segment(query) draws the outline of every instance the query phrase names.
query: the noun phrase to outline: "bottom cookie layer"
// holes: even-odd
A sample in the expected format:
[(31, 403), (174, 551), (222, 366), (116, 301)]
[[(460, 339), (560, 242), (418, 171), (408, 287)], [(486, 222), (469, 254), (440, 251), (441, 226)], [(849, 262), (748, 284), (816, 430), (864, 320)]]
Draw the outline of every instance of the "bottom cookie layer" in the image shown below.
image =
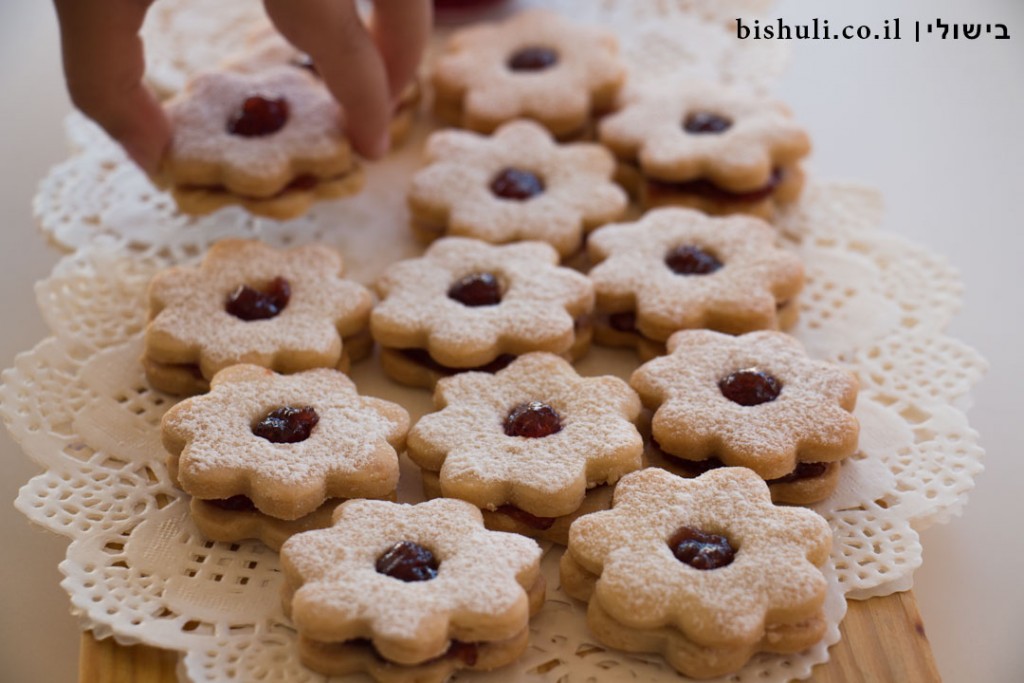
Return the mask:
[[(482, 513), (485, 526), (490, 530), (516, 533), (533, 538), (552, 542), (567, 546), (569, 529), (573, 521), (588, 513), (610, 509), (615, 485), (601, 485), (588, 490), (579, 508), (570, 514), (552, 518), (534, 516), (513, 506), (503, 506), (494, 511), (483, 509)], [(424, 496), (430, 499), (442, 497), (439, 475), (437, 472), (421, 470)]]
[(727, 674), (739, 670), (757, 652), (782, 653), (794, 653), (804, 650), (819, 641), (824, 635), (826, 626), (823, 615), (819, 613), (795, 623), (778, 623), (766, 625), (763, 636), (755, 642), (731, 647), (709, 647), (689, 638), (675, 628), (634, 629), (621, 624), (604, 609), (594, 595), (594, 587), (599, 577), (579, 565), (568, 551), (562, 557), (560, 568), (562, 588), (574, 598), (589, 602), (587, 612), (587, 624), (599, 642), (610, 647), (630, 652), (660, 654), (678, 671), (684, 675), (696, 678), (705, 678)]

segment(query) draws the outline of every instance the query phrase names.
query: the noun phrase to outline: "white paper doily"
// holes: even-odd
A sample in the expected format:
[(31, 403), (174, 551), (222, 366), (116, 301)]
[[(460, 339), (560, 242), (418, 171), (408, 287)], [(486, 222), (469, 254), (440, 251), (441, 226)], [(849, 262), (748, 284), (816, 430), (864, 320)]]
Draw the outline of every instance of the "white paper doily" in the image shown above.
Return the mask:
[[(34, 204), (46, 236), (71, 252), (37, 288), (38, 304), (54, 336), (18, 358), (0, 390), (0, 413), (26, 453), (46, 471), (24, 486), (15, 505), (31, 520), (72, 540), (60, 571), (83, 626), (126, 642), (140, 641), (185, 652), (180, 670), (189, 680), (321, 681), (297, 664), (292, 633), (280, 613), (277, 556), (258, 543), (220, 544), (203, 541), (189, 520), (183, 498), (168, 482), (157, 424), (172, 400), (148, 389), (139, 366), (139, 335), (145, 320), (145, 284), (156, 268), (197, 259), (214, 240), (229, 236), (258, 237), (277, 246), (318, 240), (341, 248), (353, 277), (368, 283), (389, 263), (420, 251), (410, 236), (404, 198), (408, 176), (416, 166), (426, 126), (421, 124), (403, 150), (368, 168), (366, 190), (349, 200), (320, 203), (306, 216), (283, 224), (256, 218), (232, 208), (200, 219), (181, 216), (105, 136), (79, 116), (67, 119), (73, 155), (44, 179)], [(805, 676), (839, 634), (836, 624), (846, 609), (840, 594), (862, 598), (908, 588), (922, 555), (917, 531), (960, 512), (980, 466), (981, 451), (962, 411), (986, 364), (973, 350), (942, 334), (960, 302), (960, 281), (944, 260), (906, 241), (877, 231), (882, 201), (871, 189), (831, 183), (811, 183), (799, 205), (779, 222), (785, 241), (802, 255), (809, 274), (796, 333), (814, 356), (844, 362), (856, 370), (863, 385), (856, 413), (862, 424), (862, 455), (844, 464), (839, 490), (816, 509), (828, 518), (835, 534), (829, 634), (824, 643), (797, 657), (757, 657), (735, 680), (783, 680)], [(635, 70), (652, 75), (673, 57), (715, 76), (758, 87), (768, 84), (784, 59), (771, 49), (760, 58), (721, 40), (725, 18), (765, 2), (736, 2), (717, 14), (711, 2), (558, 2), (580, 18), (630, 27), (622, 42)], [(585, 680), (632, 672), (640, 680), (679, 680), (661, 661), (606, 652), (588, 643), (580, 606), (552, 589), (545, 612), (534, 622), (531, 652), (513, 670), (501, 670), (493, 680)], [(234, 29), (217, 32), (200, 8), (213, 0), (160, 0), (162, 28), (149, 75), (163, 74), (168, 90), (182, 77), (237, 47), (237, 32), (262, 20), (250, 0), (226, 2)], [(401, 388), (384, 380), (373, 360), (353, 369), (360, 391), (403, 403), (415, 418), (431, 408), (428, 393)], [(596, 349), (578, 365), (583, 374), (627, 373), (637, 364), (632, 354)], [(201, 54), (175, 46), (187, 30), (211, 36)], [(400, 495), (408, 501), (418, 494), (418, 476), (405, 462)], [(544, 563), (552, 586), (558, 586), (553, 551)]]

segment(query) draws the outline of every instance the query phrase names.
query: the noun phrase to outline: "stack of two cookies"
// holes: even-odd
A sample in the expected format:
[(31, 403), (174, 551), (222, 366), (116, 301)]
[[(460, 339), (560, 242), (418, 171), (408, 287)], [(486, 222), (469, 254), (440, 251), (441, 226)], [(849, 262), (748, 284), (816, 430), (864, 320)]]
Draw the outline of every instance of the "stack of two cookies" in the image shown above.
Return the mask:
[(209, 393), (183, 400), (165, 414), (161, 428), (171, 476), (191, 497), (192, 517), (205, 537), (226, 542), (257, 537), (275, 549), (292, 533), (329, 524), (331, 510), (345, 498), (394, 498), (398, 476), (398, 459), (409, 425), (408, 413), (398, 405), (358, 395), (354, 384), (341, 371), (353, 356), (368, 355), (372, 342), (366, 329), (373, 298), (365, 287), (342, 278), (342, 256), (321, 245), (278, 250), (254, 241), (226, 240), (213, 245), (200, 266), (175, 267), (158, 273), (150, 285), (150, 322), (146, 330), (143, 363), (150, 385), (173, 394)]

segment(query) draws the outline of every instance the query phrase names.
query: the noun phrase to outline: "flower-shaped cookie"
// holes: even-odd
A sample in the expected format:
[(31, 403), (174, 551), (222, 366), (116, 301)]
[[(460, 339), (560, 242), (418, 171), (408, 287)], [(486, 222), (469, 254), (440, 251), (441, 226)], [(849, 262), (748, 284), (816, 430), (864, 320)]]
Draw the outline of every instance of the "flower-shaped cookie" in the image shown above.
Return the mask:
[(487, 133), (514, 118), (533, 118), (561, 138), (581, 133), (593, 113), (609, 110), (625, 77), (625, 67), (618, 55), (617, 41), (611, 33), (599, 29), (579, 26), (551, 12), (535, 9), (518, 14), (501, 23), (480, 25), (456, 31), (433, 66), (433, 82), (438, 113), (454, 124)]
[(588, 624), (599, 640), (610, 646), (636, 652), (660, 652), (679, 672), (696, 677), (720, 675), (738, 669), (757, 651), (797, 652), (822, 638), (825, 625), (821, 614), (827, 583), (819, 567), (827, 560), (832, 536), (826, 520), (807, 509), (773, 506), (764, 482), (745, 468), (727, 468), (709, 472), (695, 479), (684, 479), (654, 467), (625, 476), (616, 487), (613, 509), (581, 517), (571, 527), (568, 549), (561, 561), (562, 586), (572, 597), (589, 601)]
[(576, 271), (558, 266), (558, 253), (546, 243), (528, 242), (497, 246), (466, 238), (450, 237), (433, 242), (422, 257), (393, 264), (375, 284), (382, 299), (371, 315), (371, 333), (386, 351), (404, 350), (424, 352), (427, 360), (450, 370), (476, 368), (506, 357), (534, 351), (570, 352), (578, 338), (583, 338), (584, 318), (593, 310), (593, 290), (589, 280)]
[[(804, 179), (797, 163), (811, 151), (807, 133), (794, 121), (788, 108), (780, 102), (714, 85), (688, 81), (636, 89), (624, 96), (620, 110), (600, 121), (600, 139), (623, 160), (638, 165), (642, 176), (655, 183), (647, 189), (648, 199), (671, 199), (665, 195), (676, 194), (678, 199), (698, 199), (697, 208), (718, 206), (761, 213), (764, 200), (793, 201), (799, 194)], [(660, 201), (647, 201), (652, 206)]]
[(687, 460), (701, 460), (715, 456), (727, 465), (748, 467), (765, 479), (780, 478), (793, 472), (799, 462), (835, 462), (856, 452), (859, 432), (858, 422), (853, 415), (859, 385), (853, 373), (835, 364), (810, 359), (797, 339), (780, 332), (756, 332), (736, 337), (705, 330), (687, 330), (675, 334), (668, 340), (669, 355), (648, 362), (633, 373), (630, 382), (647, 407), (655, 411), (652, 423), (653, 437), (664, 451)]
[(363, 179), (340, 128), (340, 108), (325, 88), (307, 70), (281, 66), (254, 74), (223, 71), (205, 73), (192, 80), (179, 95), (165, 106), (174, 131), (173, 138), (162, 164), (161, 176), (171, 187), (181, 210), (190, 213), (207, 213), (230, 203), (240, 203), (252, 212), (276, 218), (289, 218), (302, 214), (314, 199), (339, 197), (359, 190)]
[(254, 365), (235, 365), (216, 374), (208, 394), (184, 400), (167, 411), (160, 426), (163, 442), (170, 455), (167, 468), (183, 489), (197, 498), (222, 500), (241, 495), (249, 498), (258, 510), (278, 519), (293, 520), (314, 511), (329, 498), (384, 497), (394, 492), (398, 477), (398, 451), (403, 447), (410, 422), (407, 412), (395, 403), (358, 395), (354, 383), (335, 369), (315, 369), (292, 375), (280, 375)]
[[(540, 549), (533, 539), (484, 529), (479, 510), (464, 501), (440, 499), (416, 505), (403, 505), (378, 501), (347, 501), (336, 510), (332, 528), (304, 533), (290, 538), (281, 549), (282, 566), (285, 577), (285, 606), (300, 636), (300, 654), (305, 664), (330, 675), (365, 669), (379, 680), (385, 680), (358, 651), (373, 653), (406, 676), (390, 680), (442, 681), (456, 668), (487, 668), (503, 665), (518, 657), (527, 648), (528, 618), (543, 604), (544, 582), (539, 570)], [(472, 657), (463, 658), (452, 651), (472, 647)], [(431, 670), (441, 661), (445, 663), (440, 672)], [(419, 679), (425, 668), (432, 674)]]
[(356, 338), (366, 327), (373, 299), (367, 288), (342, 278), (342, 255), (326, 246), (309, 245), (286, 250), (276, 250), (257, 241), (224, 240), (213, 245), (199, 266), (176, 266), (156, 274), (149, 286), (150, 321), (146, 329), (144, 361), (150, 382), (159, 389), (174, 393), (198, 393), (218, 370), (237, 363), (251, 363), (286, 373), (317, 367), (337, 367), (347, 362), (344, 339)]
[(635, 329), (649, 340), (664, 341), (675, 331), (686, 328), (709, 328), (736, 334), (759, 329), (778, 329), (783, 312), (794, 310), (793, 300), (803, 287), (804, 269), (797, 256), (775, 245), (776, 233), (770, 225), (752, 217), (712, 218), (688, 209), (664, 208), (648, 212), (638, 223), (606, 225), (593, 233), (588, 241), (588, 252), (595, 265), (588, 274), (595, 286), (598, 312), (610, 315), (635, 313)]
[(553, 354), (533, 353), (522, 356), (496, 374), (466, 373), (439, 381), (433, 400), (439, 411), (425, 416), (411, 430), (407, 450), (411, 459), (425, 470), (439, 473), (442, 495), (462, 499), (491, 511), (508, 504), (539, 517), (557, 517), (571, 513), (580, 507), (588, 487), (617, 481), (623, 474), (640, 468), (643, 443), (635, 425), (641, 406), (637, 395), (621, 380), (612, 376), (581, 378), (568, 362)]
[[(252, 74), (258, 74), (285, 65), (305, 70), (317, 78), (322, 87), (324, 82), (319, 81), (319, 72), (309, 56), (300, 51), (284, 38), (272, 25), (260, 25), (248, 37), (245, 47), (236, 53), (228, 56), (219, 66), (226, 70)], [(399, 98), (393, 109), (390, 136), (393, 148), (403, 142), (408, 133), (419, 105), (422, 94), (419, 82), (414, 81), (400, 93)]]
[(596, 144), (558, 145), (544, 128), (531, 121), (516, 121), (501, 126), (491, 138), (464, 131), (445, 130), (434, 133), (427, 142), (426, 156), (429, 165), (414, 176), (409, 194), (410, 208), (422, 231), (431, 237), (444, 233), (478, 238), (495, 244), (522, 240), (548, 241), (565, 258), (580, 250), (584, 232), (621, 217), (627, 207), (626, 193), (611, 180), (616, 163), (609, 152)]

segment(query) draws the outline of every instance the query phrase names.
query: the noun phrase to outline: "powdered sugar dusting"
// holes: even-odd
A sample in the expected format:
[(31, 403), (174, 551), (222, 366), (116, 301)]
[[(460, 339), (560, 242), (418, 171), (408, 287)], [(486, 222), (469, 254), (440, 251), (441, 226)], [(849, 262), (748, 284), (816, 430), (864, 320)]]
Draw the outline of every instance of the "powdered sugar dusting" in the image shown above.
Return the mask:
[[(858, 384), (854, 375), (838, 365), (809, 359), (798, 340), (780, 332), (756, 332), (736, 337), (705, 330), (689, 330), (676, 333), (668, 340), (669, 355), (648, 362), (633, 373), (630, 383), (650, 409), (656, 410), (652, 424), (653, 437), (666, 452), (695, 461), (715, 455), (729, 465), (749, 467), (768, 480), (792, 472), (798, 462), (834, 461), (847, 457), (856, 451), (859, 425), (852, 413), (856, 400)], [(724, 397), (718, 383), (731, 373), (748, 368), (758, 368), (780, 381), (783, 390), (775, 400), (753, 406), (742, 406)]]
[[(518, 535), (485, 530), (479, 511), (463, 501), (439, 499), (413, 506), (377, 501), (349, 501), (337, 509), (333, 528), (293, 536), (282, 548), (282, 564), (289, 590), (294, 593), (290, 616), (301, 634), (318, 641), (331, 642), (360, 637), (371, 638), (381, 655), (411, 650), (439, 654), (445, 650), (450, 639), (464, 633), (477, 633), (479, 640), (503, 640), (517, 634), (528, 620), (526, 592), (539, 575), (540, 548), (535, 541)], [(392, 545), (407, 539), (430, 549), (440, 564), (437, 577), (427, 581), (405, 582), (376, 572), (375, 560)]]
[[(546, 243), (528, 242), (497, 246), (466, 238), (449, 237), (439, 240), (430, 246), (423, 257), (400, 262), (388, 268), (375, 285), (382, 299), (371, 315), (371, 333), (382, 346), (398, 348), (425, 348), (438, 363), (453, 367), (475, 367), (489, 362), (502, 353), (520, 354), (535, 350), (563, 353), (571, 347), (574, 339), (574, 320), (593, 310), (593, 289), (588, 279), (574, 270), (557, 266), (558, 254)], [(460, 278), (473, 273), (490, 273), (498, 278), (502, 291), (501, 303), (493, 306), (466, 306), (447, 296), (449, 288)]]
[[(304, 70), (283, 65), (253, 75), (226, 71), (205, 73), (192, 80), (183, 92), (165, 106), (175, 134), (163, 168), (173, 184), (187, 185), (225, 185), (228, 190), (246, 195), (269, 196), (279, 192), (299, 173), (312, 173), (320, 177), (330, 177), (352, 167), (349, 147), (340, 130), (340, 109), (326, 89)], [(251, 137), (232, 135), (228, 129), (229, 120), (239, 112), (243, 102), (252, 96), (286, 100), (288, 110), (287, 121), (281, 129), (270, 135)]]
[[(311, 512), (330, 497), (382, 497), (394, 491), (398, 478), (398, 457), (395, 447), (401, 447), (410, 423), (407, 412), (395, 403), (359, 396), (352, 381), (336, 370), (318, 369), (286, 376), (252, 365), (235, 365), (214, 376), (210, 393), (182, 401), (162, 418), (162, 437), (176, 464), (178, 480), (186, 491), (202, 498), (226, 498), (240, 494), (248, 496), (262, 512), (284, 519), (293, 519)], [(254, 434), (252, 426), (276, 408), (312, 406), (320, 419), (307, 439), (296, 443), (275, 443)]]
[[(367, 289), (341, 277), (342, 261), (340, 254), (326, 246), (312, 245), (279, 251), (255, 241), (224, 240), (212, 246), (200, 266), (177, 266), (156, 274), (149, 287), (151, 319), (146, 332), (146, 357), (155, 362), (171, 364), (197, 364), (206, 379), (225, 366), (241, 362), (253, 363), (281, 371), (292, 371), (314, 367), (336, 367), (342, 353), (342, 336), (350, 336), (365, 327), (373, 300)], [(278, 277), (286, 278), (291, 288), (291, 299), (278, 316), (264, 320), (244, 321), (225, 311), (225, 302), (239, 285), (262, 286)]]
[[(595, 265), (588, 275), (595, 285), (598, 309), (610, 313), (635, 310), (637, 328), (648, 338), (661, 342), (678, 329), (705, 327), (735, 333), (778, 327), (777, 309), (779, 304), (792, 301), (804, 286), (804, 268), (798, 257), (776, 245), (776, 234), (769, 224), (751, 217), (713, 218), (689, 209), (666, 208), (648, 212), (638, 222), (608, 225), (595, 231), (588, 241), (588, 252)], [(678, 276), (665, 263), (666, 254), (677, 246), (696, 246), (716, 257), (724, 266), (707, 275)]]
[[(767, 487), (757, 476), (744, 468), (727, 468), (709, 472), (695, 479), (684, 479), (654, 468), (625, 476), (618, 485), (612, 510), (595, 513), (576, 521), (571, 528), (568, 553), (584, 570), (600, 576), (591, 600), (597, 600), (605, 611), (624, 626), (644, 629), (670, 625), (701, 645), (712, 647), (757, 643), (772, 623), (793, 623), (819, 615), (827, 585), (819, 567), (827, 560), (831, 539), (829, 525), (817, 514), (805, 509), (772, 506)], [(667, 540), (681, 525), (726, 536), (737, 551), (733, 563), (718, 569), (699, 571), (674, 558)]]
[[(444, 130), (434, 133), (427, 142), (428, 165), (413, 177), (408, 199), (415, 216), (426, 223), (445, 226), (449, 234), (479, 238), (492, 243), (504, 243), (519, 240), (541, 240), (553, 245), (564, 259), (580, 248), (584, 231), (621, 217), (627, 206), (627, 195), (612, 180), (615, 160), (607, 150), (595, 144), (558, 145), (543, 127), (531, 121), (515, 121), (502, 126), (490, 138), (466, 131)], [(506, 167), (527, 171), (539, 176), (544, 190), (538, 195), (523, 201), (505, 199), (496, 195), (490, 187), (494, 178)]]
[[(600, 122), (600, 140), (625, 160), (638, 161), (645, 176), (676, 183), (705, 177), (720, 187), (736, 192), (755, 190), (769, 182), (774, 168), (792, 165), (810, 152), (809, 136), (793, 119), (787, 107), (781, 102), (724, 87), (718, 83), (713, 84), (674, 79), (632, 89), (623, 96), (621, 109)], [(686, 117), (694, 113), (711, 113), (727, 118), (732, 125), (722, 133), (689, 135), (682, 125)]]
[[(614, 483), (620, 476), (641, 466), (642, 440), (635, 426), (641, 408), (638, 397), (623, 381), (613, 377), (581, 378), (568, 362), (553, 354), (535, 353), (522, 356), (497, 374), (465, 373), (439, 381), (434, 400), (441, 411), (424, 416), (409, 433), (409, 457), (424, 469), (440, 472), (441, 492), (491, 510), (509, 502), (537, 516), (554, 517), (571, 513), (579, 507), (587, 489), (601, 483)], [(508, 414), (517, 406), (533, 401), (543, 402), (555, 410), (561, 419), (561, 431), (541, 439), (506, 435), (503, 427)]]
[[(470, 27), (455, 33), (434, 65), (433, 82), (440, 99), (453, 102), (465, 109), (464, 126), (486, 132), (506, 121), (520, 117), (534, 118), (557, 134), (569, 133), (582, 127), (593, 109), (607, 106), (625, 77), (625, 66), (618, 55), (617, 43), (610, 31), (580, 26), (549, 11), (536, 9), (520, 13), (501, 23)], [(509, 69), (506, 63), (517, 50), (537, 46), (551, 48), (557, 52), (557, 64), (539, 71), (519, 72)]]

